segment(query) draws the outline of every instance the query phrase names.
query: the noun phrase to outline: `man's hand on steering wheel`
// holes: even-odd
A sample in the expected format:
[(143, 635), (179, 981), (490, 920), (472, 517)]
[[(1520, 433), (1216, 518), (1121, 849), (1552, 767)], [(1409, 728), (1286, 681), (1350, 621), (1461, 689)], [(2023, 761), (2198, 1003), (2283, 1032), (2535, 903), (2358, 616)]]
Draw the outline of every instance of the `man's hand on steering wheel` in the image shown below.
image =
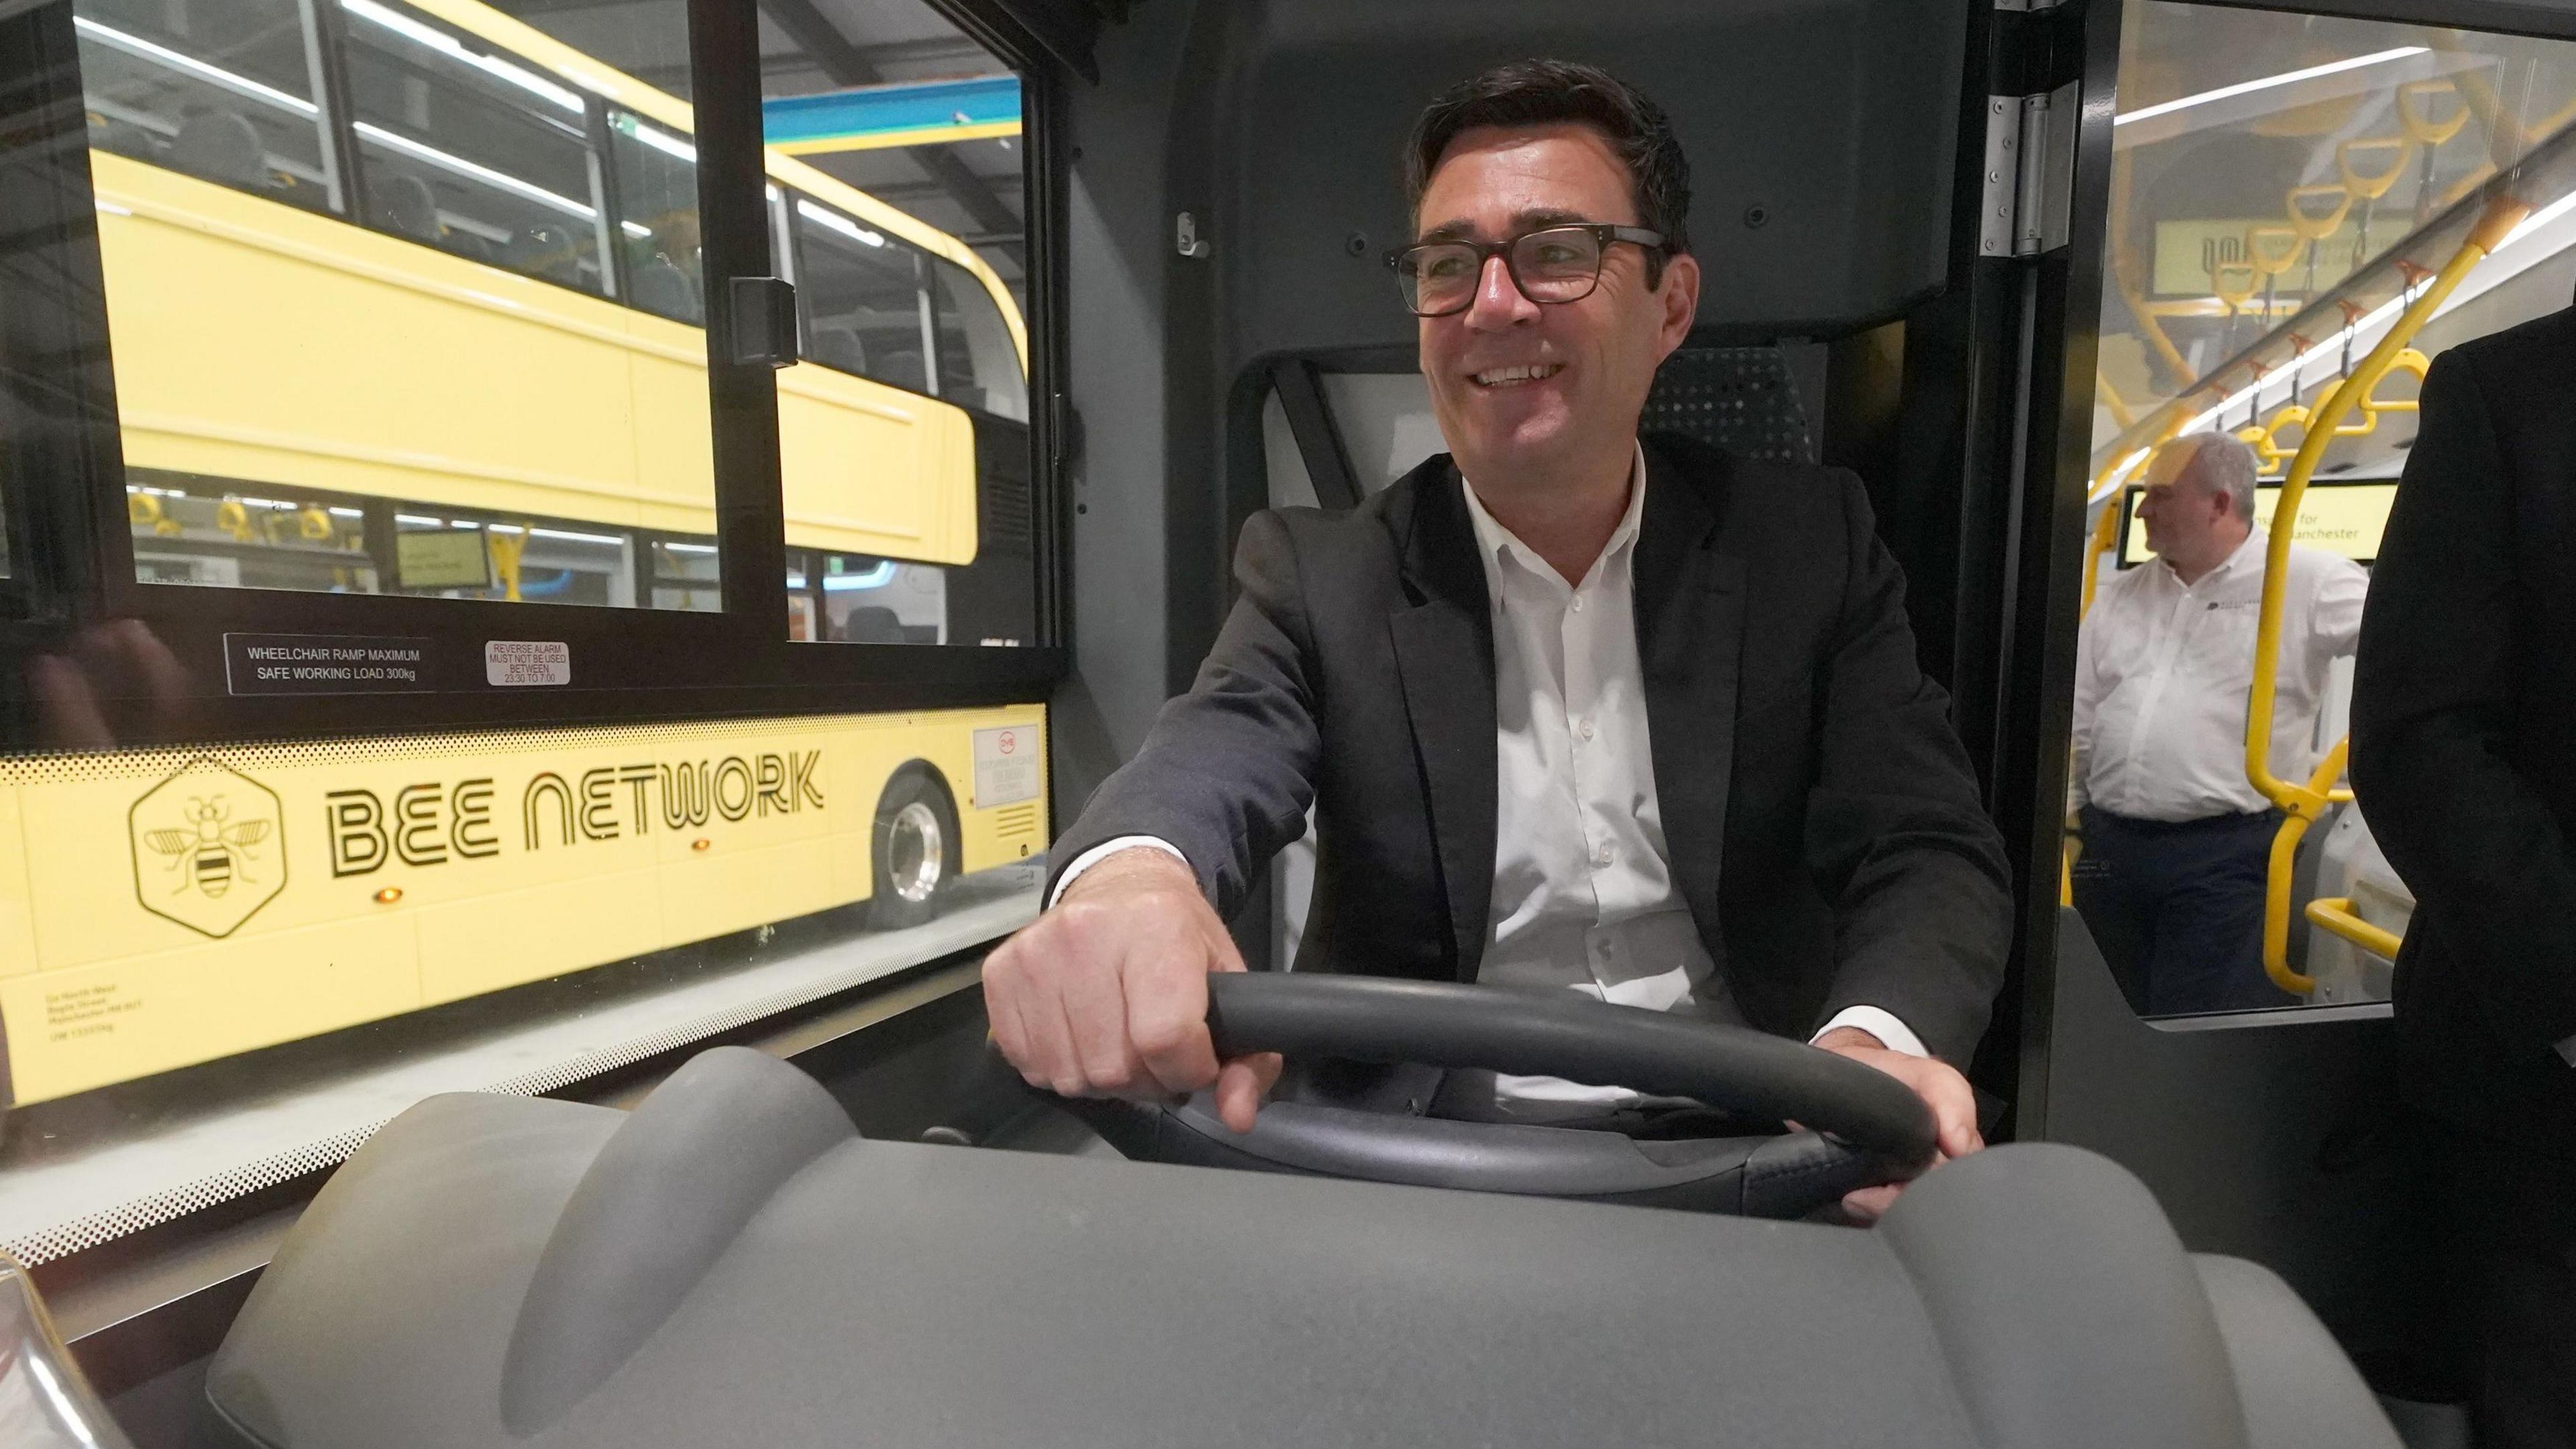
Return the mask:
[[(1977, 1106), (1973, 1091), (1962, 1073), (1937, 1058), (1919, 1057), (1890, 1050), (1875, 1036), (1856, 1027), (1840, 1027), (1815, 1040), (1815, 1046), (1863, 1063), (1899, 1079), (1927, 1104), (1935, 1121), (1938, 1149), (1933, 1165), (1980, 1150), (1985, 1145), (1977, 1124)], [(1893, 1204), (1905, 1184), (1895, 1183), (1846, 1193), (1842, 1203), (1846, 1211), (1862, 1221), (1874, 1221)]]
[(1140, 848), (1117, 852), (1082, 873), (1053, 907), (990, 954), (982, 971), (986, 1006), (996, 1044), (1029, 1084), (1065, 1096), (1103, 1096), (1142, 1101), (1166, 1100), (1215, 1086), (1219, 1115), (1236, 1132), (1250, 1131), (1260, 1101), (1280, 1075), (1281, 1057), (1266, 1053), (1220, 1064), (1207, 1026), (1209, 973), (1246, 970), (1238, 951), (1186, 865), (1162, 851)]

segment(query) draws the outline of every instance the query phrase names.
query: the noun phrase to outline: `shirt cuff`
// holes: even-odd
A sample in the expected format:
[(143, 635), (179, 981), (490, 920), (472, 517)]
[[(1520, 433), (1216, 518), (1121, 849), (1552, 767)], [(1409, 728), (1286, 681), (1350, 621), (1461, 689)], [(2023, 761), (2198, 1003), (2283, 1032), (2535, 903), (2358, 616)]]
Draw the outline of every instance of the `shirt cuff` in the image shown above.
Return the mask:
[(1838, 1013), (1811, 1037), (1811, 1042), (1841, 1027), (1852, 1027), (1874, 1036), (1890, 1050), (1913, 1057), (1927, 1058), (1932, 1055), (1914, 1032), (1893, 1014), (1875, 1006), (1860, 1005), (1847, 1008)]
[(1050, 910), (1080, 875), (1109, 856), (1135, 847), (1161, 850), (1188, 867), (1188, 859), (1178, 847), (1157, 837), (1142, 835), (1130, 835), (1115, 838), (1084, 852), (1073, 860), (1057, 880), (1048, 902)]
[(2555, 1043), (2556, 1052), (2572, 1067), (2576, 1067), (2576, 1034)]

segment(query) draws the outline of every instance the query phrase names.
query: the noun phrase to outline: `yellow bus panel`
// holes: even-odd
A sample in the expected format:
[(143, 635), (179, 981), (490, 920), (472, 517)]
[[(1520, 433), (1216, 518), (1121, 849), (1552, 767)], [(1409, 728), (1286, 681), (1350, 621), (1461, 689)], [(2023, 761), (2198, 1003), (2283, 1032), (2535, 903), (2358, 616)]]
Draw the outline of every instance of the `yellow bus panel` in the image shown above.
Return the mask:
[[(127, 465), (519, 516), (560, 518), (701, 535), (717, 532), (703, 330), (109, 152), (91, 152), (113, 352)], [(957, 407), (809, 363), (787, 371), (779, 408), (789, 544), (959, 566), (977, 551), (972, 425)]]
[(890, 779), (907, 766), (933, 772), (956, 806), (955, 870), (976, 871), (1038, 854), (1046, 842), (1043, 706), (981, 710), (487, 733), (0, 760), (0, 1016), (15, 1101), (43, 1100), (859, 901), (871, 893), (874, 812)]

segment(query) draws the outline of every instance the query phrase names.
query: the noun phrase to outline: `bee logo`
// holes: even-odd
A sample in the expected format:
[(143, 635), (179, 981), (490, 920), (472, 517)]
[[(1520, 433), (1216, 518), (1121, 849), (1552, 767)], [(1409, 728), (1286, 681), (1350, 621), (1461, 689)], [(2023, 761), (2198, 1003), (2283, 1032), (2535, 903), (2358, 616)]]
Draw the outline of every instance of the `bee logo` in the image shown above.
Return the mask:
[(237, 873), (245, 885), (257, 885), (246, 864), (258, 856), (257, 846), (269, 837), (271, 822), (264, 819), (230, 822), (231, 809), (222, 793), (190, 798), (185, 813), (192, 829), (164, 827), (143, 832), (144, 844), (167, 859), (166, 871), (179, 875), (178, 893), (194, 888), (210, 899), (220, 899), (230, 888)]
[(145, 909), (211, 937), (227, 937), (282, 889), (285, 877), (280, 800), (272, 790), (211, 758), (200, 757), (139, 798), (129, 813), (138, 899)]

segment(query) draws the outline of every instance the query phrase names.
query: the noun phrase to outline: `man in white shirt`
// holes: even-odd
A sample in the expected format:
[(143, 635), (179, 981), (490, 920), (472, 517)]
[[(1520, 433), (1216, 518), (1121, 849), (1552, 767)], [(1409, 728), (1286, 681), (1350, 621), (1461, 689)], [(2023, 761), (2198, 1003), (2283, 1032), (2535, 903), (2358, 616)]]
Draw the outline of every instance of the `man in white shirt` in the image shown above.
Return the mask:
[[(1050, 910), (987, 959), (984, 988), (996, 1042), (1030, 1082), (1062, 1092), (1157, 1096), (1214, 1086), (1224, 1119), (1247, 1131), (1276, 1061), (1218, 1062), (1204, 1024), (1208, 972), (1244, 969), (1222, 923), (1316, 808), (1318, 873), (1298, 968), (1519, 984), (1706, 1016), (1807, 1039), (1898, 1076), (1930, 1104), (1945, 1154), (1979, 1147), (1973, 1096), (1959, 1070), (1984, 1029), (2008, 940), (2008, 875), (1938, 689), (1919, 673), (1895, 564), (1876, 539), (1859, 481), (1834, 470), (1738, 459), (1636, 426), (1658, 363), (1689, 334), (1700, 276), (1684, 239), (1688, 168), (1659, 108), (1592, 68), (1535, 60), (1497, 68), (1435, 101), (1410, 142), (1419, 239), (1389, 258), (1402, 300), (1418, 319), (1422, 370), (1450, 450), (1344, 515), (1292, 509), (1251, 517), (1237, 547), (1241, 596), (1191, 692), (1170, 701), (1137, 757), (1105, 783), (1058, 845)], [(1635, 1094), (1542, 1079), (1444, 1087), (1443, 1108), (1558, 1121), (1622, 1108)], [(1884, 1208), (1892, 1186), (1847, 1201), (1862, 1214)]]
[[(2077, 906), (2134, 1005), (2147, 1014), (2164, 1015), (2294, 1004), (2263, 974), (2261, 957), (2268, 860), (2282, 816), (2246, 779), (2244, 741), (2268, 541), (2252, 523), (2257, 468), (2250, 448), (2230, 435), (2203, 432), (2172, 440), (2150, 460), (2138, 512), (2156, 559), (2105, 582), (2081, 628), (2075, 689), (2073, 795), (2084, 845), (2073, 872)], [(2271, 768), (2281, 778), (2305, 780), (2320, 761), (2312, 736), (2333, 659), (2355, 648), (2368, 577), (2349, 560), (2294, 544), (2284, 594)]]

